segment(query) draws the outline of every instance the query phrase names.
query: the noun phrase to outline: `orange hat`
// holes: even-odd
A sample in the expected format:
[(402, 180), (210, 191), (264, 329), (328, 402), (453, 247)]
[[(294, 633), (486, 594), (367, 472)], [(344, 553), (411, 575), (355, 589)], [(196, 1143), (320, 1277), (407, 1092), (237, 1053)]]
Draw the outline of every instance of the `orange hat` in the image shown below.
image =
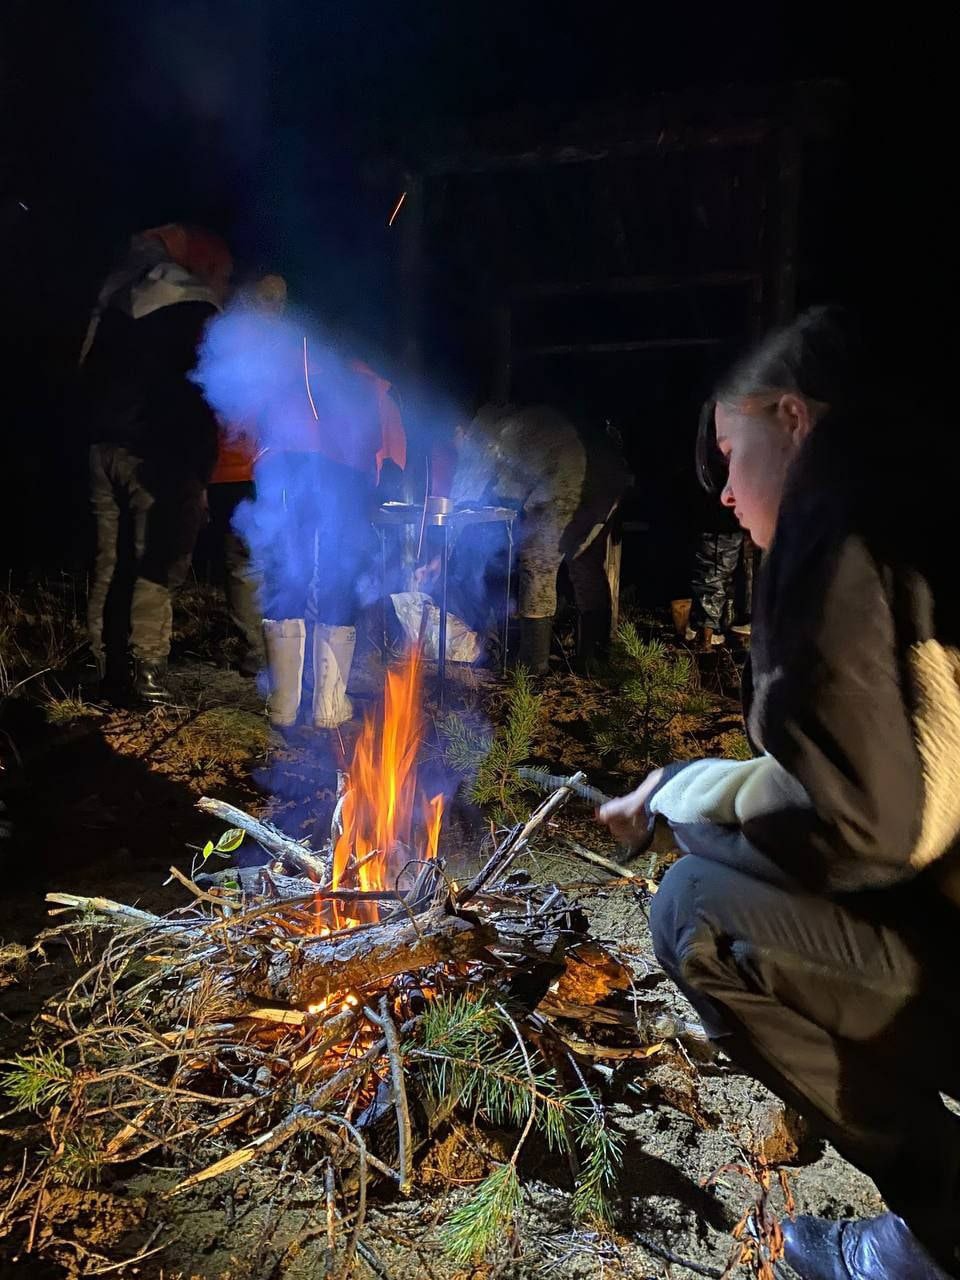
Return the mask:
[(181, 224), (171, 223), (144, 231), (144, 236), (160, 240), (173, 261), (194, 275), (207, 282), (217, 281), (229, 277), (233, 264), (232, 256), (226, 244), (219, 236), (202, 228)]

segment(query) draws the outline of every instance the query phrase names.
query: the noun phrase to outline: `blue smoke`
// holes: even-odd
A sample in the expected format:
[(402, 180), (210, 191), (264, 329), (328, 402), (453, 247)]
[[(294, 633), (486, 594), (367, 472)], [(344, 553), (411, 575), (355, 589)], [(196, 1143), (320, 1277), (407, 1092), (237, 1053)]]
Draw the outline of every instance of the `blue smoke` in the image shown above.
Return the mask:
[(275, 315), (241, 302), (211, 322), (202, 344), (194, 378), (222, 420), (228, 437), (249, 442), (255, 450), (256, 501), (240, 505), (234, 525), (249, 544), (253, 566), (262, 585), (262, 612), (270, 618), (308, 617), (335, 625), (352, 625), (358, 609), (374, 597), (374, 546), (367, 516), (376, 480), (376, 453), (382, 442), (375, 380), (359, 372), (312, 320), (298, 314)]

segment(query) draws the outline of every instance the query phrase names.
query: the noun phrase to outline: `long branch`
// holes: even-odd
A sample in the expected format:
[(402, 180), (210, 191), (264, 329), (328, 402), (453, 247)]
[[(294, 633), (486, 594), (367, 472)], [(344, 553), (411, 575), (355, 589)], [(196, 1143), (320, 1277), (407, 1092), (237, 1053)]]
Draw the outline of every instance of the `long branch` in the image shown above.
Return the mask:
[(273, 856), (321, 885), (328, 879), (328, 871), (323, 859), (270, 825), (225, 802), (210, 797), (202, 797), (196, 804), (202, 812), (218, 818), (230, 826), (243, 830)]
[(584, 782), (587, 775), (579, 771), (569, 779), (537, 808), (522, 827), (514, 829), (481, 870), (456, 896), (456, 905), (461, 906), (480, 891), (494, 876), (501, 875), (525, 848), (534, 832), (558, 809), (565, 803), (572, 793), (572, 789)]

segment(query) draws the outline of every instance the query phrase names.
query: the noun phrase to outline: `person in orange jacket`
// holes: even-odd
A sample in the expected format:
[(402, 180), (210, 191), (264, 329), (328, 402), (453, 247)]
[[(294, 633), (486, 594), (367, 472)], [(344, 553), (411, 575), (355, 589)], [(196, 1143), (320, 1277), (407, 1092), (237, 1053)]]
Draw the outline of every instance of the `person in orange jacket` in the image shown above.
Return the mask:
[[(250, 510), (251, 536), (263, 550), (264, 596), (264, 631), (270, 680), (269, 717), (276, 726), (291, 726), (304, 717), (316, 728), (334, 728), (351, 718), (353, 710), (347, 689), (356, 643), (356, 622), (366, 581), (371, 592), (375, 551), (370, 522), (378, 484), (388, 461), (402, 471), (406, 463), (406, 440), (399, 408), (390, 394), (391, 385), (360, 360), (345, 360), (329, 348), (302, 339), (299, 393), (255, 465), (258, 501)], [(313, 681), (309, 708), (301, 705), (305, 690), (304, 667), (309, 647)]]
[[(222, 556), (226, 597), (230, 621), (243, 646), (238, 669), (242, 676), (253, 678), (266, 666), (262, 619), (257, 578), (247, 541), (233, 524), (240, 503), (255, 499), (254, 468), (258, 450), (255, 431), (251, 428), (228, 426), (221, 422), (218, 434), (218, 455), (207, 490), (210, 519), (216, 547)], [(281, 315), (287, 302), (287, 285), (282, 275), (268, 274), (257, 281), (250, 293), (250, 305), (268, 315)]]
[[(254, 424), (257, 450), (253, 468), (256, 499), (239, 503), (231, 527), (247, 540), (259, 581), (272, 723), (291, 727), (303, 714), (315, 727), (333, 728), (350, 718), (353, 708), (346, 693), (356, 640), (355, 624), (360, 606), (376, 592), (371, 520), (377, 486), (387, 465), (403, 470), (406, 460), (406, 441), (401, 417), (388, 382), (360, 361), (347, 358), (305, 322), (241, 306), (225, 314), (208, 332), (196, 377), (227, 424)], [(313, 677), (311, 706), (302, 708), (308, 650)], [(225, 428), (231, 444), (243, 433), (236, 425)]]

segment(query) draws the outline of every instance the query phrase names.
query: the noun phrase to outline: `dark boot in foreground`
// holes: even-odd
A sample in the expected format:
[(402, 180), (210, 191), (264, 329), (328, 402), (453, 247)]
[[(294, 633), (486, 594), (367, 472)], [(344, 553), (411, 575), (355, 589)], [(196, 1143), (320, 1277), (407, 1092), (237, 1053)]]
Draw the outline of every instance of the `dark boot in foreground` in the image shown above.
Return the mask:
[(579, 617), (578, 621), (575, 669), (579, 674), (592, 674), (600, 667), (607, 654), (610, 640), (611, 622), (609, 611), (603, 610), (583, 612)]
[(807, 1216), (783, 1222), (785, 1259), (802, 1280), (948, 1280), (960, 1272), (945, 1272), (927, 1252), (900, 1217), (890, 1212), (873, 1219), (861, 1221), (835, 1221)]
[(548, 671), (552, 635), (553, 617), (545, 618), (521, 618), (517, 665), (526, 667), (531, 674), (540, 675)]
[(134, 665), (132, 689), (133, 700), (137, 703), (147, 705), (164, 705), (173, 702), (172, 695), (165, 682), (166, 670), (166, 663), (150, 663), (137, 660)]

